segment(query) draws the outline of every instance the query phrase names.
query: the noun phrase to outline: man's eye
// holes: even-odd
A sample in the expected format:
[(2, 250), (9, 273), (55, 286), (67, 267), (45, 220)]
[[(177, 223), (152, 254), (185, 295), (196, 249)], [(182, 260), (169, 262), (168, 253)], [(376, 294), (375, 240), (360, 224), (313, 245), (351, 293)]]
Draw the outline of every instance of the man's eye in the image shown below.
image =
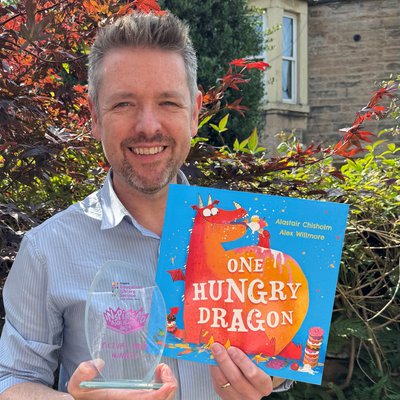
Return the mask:
[(169, 106), (173, 106), (178, 107), (178, 104), (174, 102), (170, 101), (165, 101), (161, 104), (164, 105)]
[(116, 108), (121, 108), (129, 106), (129, 103), (127, 102), (121, 102), (117, 104), (113, 107)]

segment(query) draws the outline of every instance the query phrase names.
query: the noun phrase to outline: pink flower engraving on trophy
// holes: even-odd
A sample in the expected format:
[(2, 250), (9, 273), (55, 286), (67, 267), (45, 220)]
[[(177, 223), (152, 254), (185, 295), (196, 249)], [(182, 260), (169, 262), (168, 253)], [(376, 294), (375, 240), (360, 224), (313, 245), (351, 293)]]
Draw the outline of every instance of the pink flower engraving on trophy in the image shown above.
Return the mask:
[(140, 330), (144, 328), (149, 315), (148, 313), (144, 313), (142, 308), (135, 311), (131, 309), (127, 310), (122, 309), (119, 307), (114, 311), (110, 306), (103, 314), (105, 319), (107, 328), (123, 334), (128, 334)]

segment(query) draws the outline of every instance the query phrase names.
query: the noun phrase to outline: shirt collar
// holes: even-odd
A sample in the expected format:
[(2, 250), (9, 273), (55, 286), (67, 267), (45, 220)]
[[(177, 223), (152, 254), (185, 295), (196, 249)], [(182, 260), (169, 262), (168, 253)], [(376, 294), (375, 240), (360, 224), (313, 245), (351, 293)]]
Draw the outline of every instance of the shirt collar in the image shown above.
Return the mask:
[[(114, 190), (112, 182), (112, 170), (110, 170), (100, 191), (101, 206), (102, 212), (102, 217), (101, 228), (102, 230), (114, 228), (119, 225), (124, 218), (128, 219), (134, 225), (141, 230), (145, 230), (131, 215), (120, 200)], [(177, 176), (177, 183), (180, 184), (189, 185), (187, 178), (180, 169)]]

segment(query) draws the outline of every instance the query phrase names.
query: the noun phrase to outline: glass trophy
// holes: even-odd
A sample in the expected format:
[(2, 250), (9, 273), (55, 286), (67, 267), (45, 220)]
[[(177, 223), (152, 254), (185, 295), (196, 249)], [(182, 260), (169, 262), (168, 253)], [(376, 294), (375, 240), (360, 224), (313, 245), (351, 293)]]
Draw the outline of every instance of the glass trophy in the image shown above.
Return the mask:
[(95, 380), (82, 382), (80, 386), (86, 388), (118, 388), (141, 389), (158, 389), (163, 384), (152, 382), (153, 376), (156, 368), (159, 363), (165, 345), (167, 317), (165, 303), (160, 290), (152, 278), (148, 277), (142, 269), (137, 266), (119, 261), (108, 261), (97, 273), (90, 288), (87, 300), (85, 314), (85, 333), (90, 353), (93, 359), (101, 359), (106, 363)]

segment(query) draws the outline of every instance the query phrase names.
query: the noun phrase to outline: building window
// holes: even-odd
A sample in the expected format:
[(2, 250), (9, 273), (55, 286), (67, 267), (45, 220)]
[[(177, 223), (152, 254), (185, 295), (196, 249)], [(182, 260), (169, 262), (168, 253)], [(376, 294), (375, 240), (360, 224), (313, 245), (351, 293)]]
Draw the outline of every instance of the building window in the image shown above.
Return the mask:
[(266, 94), (263, 105), (263, 109), (265, 117), (265, 130), (261, 137), (261, 141), (266, 148), (274, 149), (278, 143), (275, 134), (282, 131), (293, 132), (300, 138), (307, 129), (308, 119), (310, 108), (308, 104), (308, 0), (248, 0), (251, 5), (263, 12), (263, 22), (268, 33), (267, 38), (265, 58), (271, 67), (266, 72)]
[(284, 14), (282, 24), (282, 98), (283, 102), (296, 103), (296, 89), (297, 85), (296, 80), (296, 56), (297, 52), (296, 45), (296, 39), (295, 35), (297, 30), (295, 16), (285, 15)]
[(266, 45), (265, 60), (272, 66), (266, 72), (266, 95), (263, 109), (269, 112), (276, 112), (287, 111), (299, 113), (309, 113), (308, 97), (308, 0), (248, 0), (250, 4), (260, 11), (264, 29), (268, 32)]

